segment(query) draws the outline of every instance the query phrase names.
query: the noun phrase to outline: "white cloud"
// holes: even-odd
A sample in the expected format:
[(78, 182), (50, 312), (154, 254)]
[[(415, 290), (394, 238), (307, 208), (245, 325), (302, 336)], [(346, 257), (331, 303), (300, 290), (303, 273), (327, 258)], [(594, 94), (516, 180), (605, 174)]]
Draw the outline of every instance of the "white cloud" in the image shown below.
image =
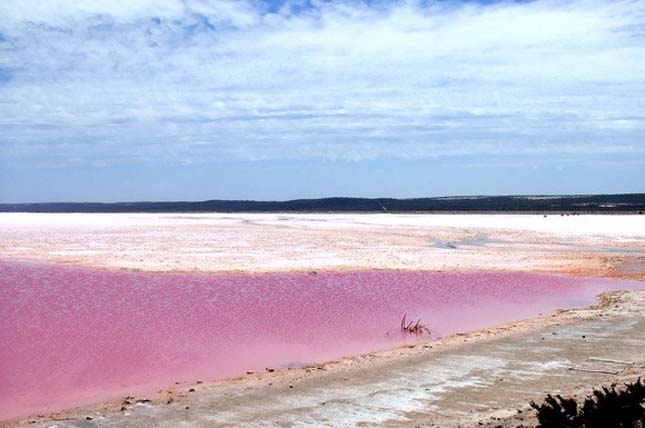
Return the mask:
[(545, 1), (486, 5), (403, 1), (371, 5), (360, 2), (314, 2), (314, 7), (297, 8), (298, 2), (288, 2), (274, 13), (259, 1), (193, 0), (70, 1), (4, 0), (0, 5), (0, 157), (30, 159), (59, 163), (66, 160), (118, 162), (125, 159), (172, 160), (312, 158), (349, 159), (470, 155), (597, 154), (645, 155), (645, 1)]

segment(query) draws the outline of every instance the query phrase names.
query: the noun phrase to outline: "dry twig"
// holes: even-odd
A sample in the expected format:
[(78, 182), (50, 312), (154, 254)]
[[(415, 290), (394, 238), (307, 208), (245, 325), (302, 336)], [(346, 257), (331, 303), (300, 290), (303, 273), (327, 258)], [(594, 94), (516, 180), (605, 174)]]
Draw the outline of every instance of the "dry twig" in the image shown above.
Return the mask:
[(402, 332), (406, 333), (419, 334), (427, 333), (428, 335), (432, 333), (429, 328), (422, 324), (420, 319), (417, 320), (416, 323), (413, 321), (406, 323), (407, 314), (404, 315), (401, 321), (400, 327)]

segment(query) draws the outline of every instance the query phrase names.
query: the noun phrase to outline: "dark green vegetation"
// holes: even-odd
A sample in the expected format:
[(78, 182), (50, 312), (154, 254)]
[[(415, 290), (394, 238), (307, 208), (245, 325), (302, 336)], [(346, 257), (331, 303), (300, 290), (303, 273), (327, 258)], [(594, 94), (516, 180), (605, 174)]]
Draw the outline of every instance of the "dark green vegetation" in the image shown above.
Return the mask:
[(645, 211), (645, 193), (633, 194), (538, 196), (493, 196), (447, 197), (404, 199), (381, 198), (377, 199), (357, 198), (342, 198), (302, 199), (286, 201), (240, 201), (214, 200), (195, 202), (182, 201), (170, 202), (85, 203), (63, 202), (24, 204), (0, 204), (0, 212), (562, 212), (573, 213), (598, 212), (609, 213)]
[(624, 388), (617, 389), (613, 386), (609, 388), (604, 387), (600, 390), (594, 390), (592, 396), (586, 398), (583, 404), (580, 408), (575, 399), (548, 395), (540, 406), (532, 401), (531, 405), (538, 413), (539, 427), (544, 428), (643, 428), (645, 424), (645, 385), (640, 378), (635, 382), (631, 384), (625, 384)]

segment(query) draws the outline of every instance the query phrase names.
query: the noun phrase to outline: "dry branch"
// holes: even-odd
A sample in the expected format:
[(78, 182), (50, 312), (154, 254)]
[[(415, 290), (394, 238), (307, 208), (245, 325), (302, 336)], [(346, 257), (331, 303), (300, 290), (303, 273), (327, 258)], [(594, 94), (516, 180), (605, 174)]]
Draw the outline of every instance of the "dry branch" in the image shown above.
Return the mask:
[(425, 326), (425, 325), (421, 323), (421, 319), (417, 319), (416, 323), (413, 321), (406, 323), (407, 314), (404, 314), (400, 324), (401, 330), (404, 333), (420, 334), (427, 333), (429, 336), (431, 333), (430, 329)]
[(628, 361), (612, 359), (604, 358), (593, 357), (589, 357), (588, 360), (590, 361), (605, 362), (619, 364), (629, 365), (633, 365), (636, 363), (633, 361)]
[(595, 373), (599, 373), (615, 375), (619, 373), (620, 371), (599, 370), (597, 369), (589, 369), (577, 367), (568, 367), (568, 370)]

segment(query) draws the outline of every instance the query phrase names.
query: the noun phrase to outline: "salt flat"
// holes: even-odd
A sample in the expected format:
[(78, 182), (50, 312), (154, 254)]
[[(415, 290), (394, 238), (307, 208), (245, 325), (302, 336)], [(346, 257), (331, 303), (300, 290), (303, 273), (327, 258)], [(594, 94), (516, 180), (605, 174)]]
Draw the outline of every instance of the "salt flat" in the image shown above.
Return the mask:
[(615, 275), (642, 278), (643, 273), (638, 267), (645, 255), (645, 215), (582, 215), (578, 216), (540, 215), (350, 214), (209, 214), (200, 213), (178, 214), (66, 214), (2, 213), (0, 217), (0, 257), (4, 259), (34, 260), (99, 267), (154, 271), (257, 272), (352, 269), (473, 270), (521, 270)]

